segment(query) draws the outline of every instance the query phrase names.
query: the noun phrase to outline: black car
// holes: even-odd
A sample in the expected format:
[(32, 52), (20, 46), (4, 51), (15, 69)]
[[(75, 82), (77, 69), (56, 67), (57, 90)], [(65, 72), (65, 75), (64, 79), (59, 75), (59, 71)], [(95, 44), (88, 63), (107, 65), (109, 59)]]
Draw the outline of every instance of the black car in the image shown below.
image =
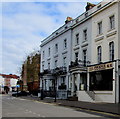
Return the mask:
[(20, 96), (25, 96), (29, 95), (29, 93), (24, 91), (19, 91), (21, 92), (16, 92), (11, 95), (16, 97)]

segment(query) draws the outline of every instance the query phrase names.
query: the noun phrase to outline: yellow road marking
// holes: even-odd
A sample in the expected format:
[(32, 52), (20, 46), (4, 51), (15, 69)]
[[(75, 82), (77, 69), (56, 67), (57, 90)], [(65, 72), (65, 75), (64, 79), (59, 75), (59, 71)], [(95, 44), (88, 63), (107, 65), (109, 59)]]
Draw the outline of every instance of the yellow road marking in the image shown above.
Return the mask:
[(110, 116), (119, 117), (120, 117), (120, 115), (110, 113), (98, 111), (96, 111), (85, 109), (78, 108), (76, 109), (89, 111), (92, 112), (94, 112), (106, 115)]
[[(95, 111), (87, 109), (78, 108), (74, 107), (65, 106), (65, 107), (77, 109), (81, 110), (85, 110), (91, 112), (95, 112), (101, 114), (108, 115), (109, 116), (120, 117), (120, 115), (109, 113), (107, 112)], [(28, 100), (33, 101), (35, 102), (44, 104), (55, 105), (59, 105), (62, 103), (55, 103), (57, 104), (53, 103), (51, 103), (47, 102), (49, 103), (45, 102), (39, 101), (27, 99), (24, 100)], [(61, 105), (61, 106), (62, 106), (63, 105)]]

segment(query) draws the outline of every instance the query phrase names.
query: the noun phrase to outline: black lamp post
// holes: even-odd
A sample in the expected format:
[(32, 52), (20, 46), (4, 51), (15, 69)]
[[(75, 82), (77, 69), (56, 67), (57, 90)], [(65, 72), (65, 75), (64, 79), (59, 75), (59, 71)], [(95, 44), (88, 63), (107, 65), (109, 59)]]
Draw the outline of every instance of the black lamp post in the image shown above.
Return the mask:
[(18, 88), (21, 86), (17, 84), (17, 98), (18, 96)]
[(43, 78), (42, 80), (42, 84), (41, 95), (41, 99), (42, 101), (44, 97), (43, 86)]
[(56, 102), (56, 95), (57, 97), (56, 90), (56, 78), (55, 76), (54, 83), (54, 87), (55, 97), (54, 102)]

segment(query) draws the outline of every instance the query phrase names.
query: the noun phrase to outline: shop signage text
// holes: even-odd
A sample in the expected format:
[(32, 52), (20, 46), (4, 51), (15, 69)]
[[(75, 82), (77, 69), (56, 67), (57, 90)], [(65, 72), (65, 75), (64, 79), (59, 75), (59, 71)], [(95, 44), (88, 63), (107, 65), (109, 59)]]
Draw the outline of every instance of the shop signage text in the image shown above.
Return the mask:
[(102, 64), (89, 67), (88, 68), (88, 72), (91, 72), (103, 70), (112, 69), (113, 67), (113, 63), (105, 63), (107, 64)]

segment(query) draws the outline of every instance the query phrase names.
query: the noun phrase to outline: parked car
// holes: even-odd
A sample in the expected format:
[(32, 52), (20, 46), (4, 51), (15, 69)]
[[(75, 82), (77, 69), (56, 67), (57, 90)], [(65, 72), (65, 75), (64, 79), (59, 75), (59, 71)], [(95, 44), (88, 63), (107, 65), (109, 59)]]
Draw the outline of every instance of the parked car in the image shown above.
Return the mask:
[(16, 92), (11, 95), (16, 97), (20, 96), (25, 96), (29, 95), (29, 92), (23, 91), (18, 91), (20, 92)]
[(0, 91), (0, 94), (5, 94), (5, 91)]

